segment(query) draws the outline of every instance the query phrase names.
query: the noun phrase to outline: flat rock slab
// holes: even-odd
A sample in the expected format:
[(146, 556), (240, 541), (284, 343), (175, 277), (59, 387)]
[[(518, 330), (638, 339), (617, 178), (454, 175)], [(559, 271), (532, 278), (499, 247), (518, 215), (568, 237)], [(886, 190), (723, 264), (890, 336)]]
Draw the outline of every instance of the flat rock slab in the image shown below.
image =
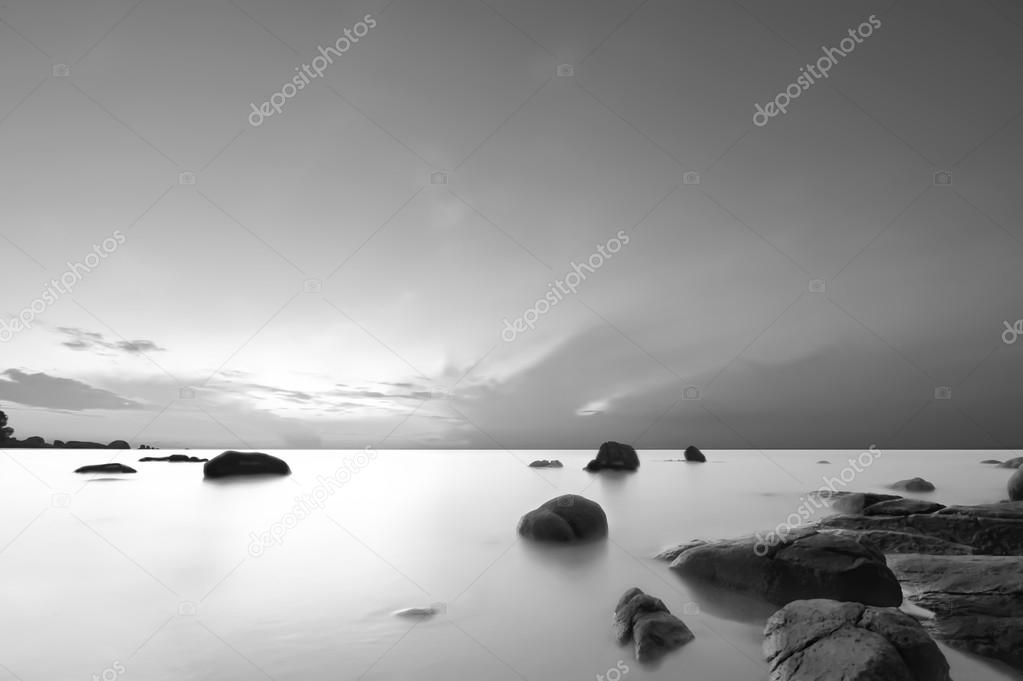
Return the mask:
[(778, 605), (801, 599), (824, 598), (883, 606), (899, 606), (902, 601), (902, 592), (897, 580), (887, 566), (884, 555), (874, 546), (840, 534), (804, 529), (791, 533), (772, 547), (753, 537), (711, 542), (694, 542), (662, 553), (675, 555), (670, 568), (685, 577), (696, 578), (753, 595)]
[(923, 623), (935, 637), (951, 646), (1003, 661), (1023, 671), (1023, 556), (942, 556), (909, 554), (889, 557), (889, 564), (904, 586), (907, 600), (934, 613), (936, 617)]
[(932, 513), (946, 508), (942, 504), (923, 500), (903, 498), (873, 503), (863, 509), (863, 515), (908, 515), (922, 513)]
[(895, 608), (882, 608), (824, 599), (793, 601), (770, 617), (765, 628), (763, 650), (770, 667), (770, 681), (950, 681), (948, 663), (933, 640), (916, 620)]

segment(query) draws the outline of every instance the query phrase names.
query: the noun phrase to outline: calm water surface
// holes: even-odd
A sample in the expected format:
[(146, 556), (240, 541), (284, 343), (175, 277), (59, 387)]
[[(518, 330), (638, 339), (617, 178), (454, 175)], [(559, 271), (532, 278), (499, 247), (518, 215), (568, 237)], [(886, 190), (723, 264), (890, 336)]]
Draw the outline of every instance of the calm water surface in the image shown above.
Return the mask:
[[(663, 547), (698, 537), (729, 537), (775, 527), (796, 511), (806, 493), (822, 487), (822, 476), (839, 476), (855, 452), (787, 452), (709, 451), (706, 465), (680, 464), (678, 451), (643, 451), (639, 473), (590, 475), (581, 469), (593, 452), (380, 451), (374, 458), (356, 460), (357, 452), (275, 451), (293, 466), (291, 478), (224, 482), (204, 482), (201, 464), (137, 463), (137, 451), (119, 452), (116, 459), (140, 470), (131, 477), (73, 475), (79, 465), (107, 461), (114, 452), (9, 451), (0, 457), (0, 681), (110, 680), (393, 679), (441, 680), (594, 679), (623, 661), (632, 680), (763, 681), (768, 677), (760, 650), (764, 620), (776, 608), (728, 593), (689, 586), (651, 556)], [(980, 465), (983, 458), (1007, 458), (1017, 453), (886, 451), (852, 480), (847, 489), (883, 491), (889, 482), (919, 475), (937, 484), (938, 492), (917, 496), (947, 503), (983, 503), (1003, 499), (1009, 471)], [(637, 665), (630, 646), (618, 647), (611, 636), (610, 613), (620, 594), (633, 585), (658, 596), (695, 631), (696, 640), (653, 667)], [(520, 515), (557, 494), (583, 493), (603, 506), (609, 517), (610, 541), (569, 550), (519, 542), (514, 529)], [(958, 681), (997, 681), (1023, 678), (1005, 668), (943, 647)], [(395, 610), (444, 602), (447, 610), (428, 620), (396, 617)], [(564, 469), (538, 470), (524, 467), (533, 458), (560, 458)]]

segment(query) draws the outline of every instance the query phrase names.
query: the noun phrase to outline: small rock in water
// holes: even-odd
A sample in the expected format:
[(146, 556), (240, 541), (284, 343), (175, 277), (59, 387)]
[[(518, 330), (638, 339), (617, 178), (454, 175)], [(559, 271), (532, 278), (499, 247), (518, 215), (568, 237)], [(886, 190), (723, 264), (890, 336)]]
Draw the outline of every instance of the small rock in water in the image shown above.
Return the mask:
[(75, 473), (137, 473), (135, 469), (120, 463), (106, 463), (100, 464), (83, 466), (75, 470)]
[(898, 481), (890, 486), (891, 488), (913, 492), (929, 492), (935, 490), (935, 486), (931, 482), (919, 477)]
[(208, 459), (180, 454), (174, 454), (163, 457), (143, 457), (138, 460), (141, 462), (206, 462)]
[(827, 460), (818, 460), (817, 463), (820, 464), (830, 464), (831, 462)]
[(700, 449), (690, 444), (684, 451), (684, 457), (686, 461), (695, 462), (706, 462), (706, 458)]
[(446, 604), (438, 602), (426, 607), (411, 607), (395, 611), (393, 614), (400, 617), (419, 618), (429, 617), (446, 612)]
[(985, 464), (1002, 464), (1002, 461), (994, 459), (985, 459), (980, 462), (980, 463)]
[(563, 467), (563, 463), (558, 460), (535, 460), (529, 464), (529, 467), (540, 468), (558, 468)]
[(661, 600), (649, 595), (634, 587), (625, 592), (616, 606), (614, 613), (614, 628), (617, 641), (621, 644), (633, 639), (635, 643), (635, 656), (641, 662), (652, 661), (694, 639), (694, 635), (681, 619), (671, 614)]
[(540, 541), (561, 542), (590, 541), (605, 538), (609, 532), (606, 515), (600, 505), (579, 495), (567, 494), (552, 499), (524, 515), (519, 521), (518, 530), (519, 534), (527, 538)]
[(1023, 457), (1015, 457), (999, 464), (1003, 468), (1008, 468), (1015, 469), (1020, 467), (1023, 463)]

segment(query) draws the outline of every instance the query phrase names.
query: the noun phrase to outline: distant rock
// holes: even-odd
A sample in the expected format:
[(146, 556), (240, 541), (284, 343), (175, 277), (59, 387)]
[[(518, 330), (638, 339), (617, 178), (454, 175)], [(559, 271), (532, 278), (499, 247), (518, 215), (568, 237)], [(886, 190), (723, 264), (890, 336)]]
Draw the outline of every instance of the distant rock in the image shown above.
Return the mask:
[(835, 510), (845, 513), (860, 513), (866, 508), (879, 502), (904, 498), (897, 495), (838, 491), (834, 492), (824, 490), (810, 494), (829, 501)]
[(922, 513), (934, 513), (946, 507), (939, 503), (916, 499), (900, 498), (875, 503), (865, 507), (863, 511), (863, 515), (897, 515), (901, 516)]
[(559, 468), (563, 467), (563, 463), (558, 460), (535, 460), (528, 465), (529, 467), (538, 468)]
[(642, 662), (650, 662), (694, 639), (692, 631), (678, 618), (670, 613), (661, 600), (644, 593), (639, 588), (630, 588), (619, 600), (614, 612), (614, 628), (617, 641), (621, 644), (634, 639), (636, 659)]
[(972, 547), (974, 553), (993, 555), (1023, 555), (1023, 501), (971, 506), (949, 506), (933, 513), (924, 513), (899, 516), (877, 515), (835, 515), (821, 519), (816, 526), (818, 530), (831, 529), (843, 529), (872, 532), (895, 532), (922, 535), (953, 543)]
[(192, 456), (180, 454), (174, 454), (169, 456), (159, 457), (143, 457), (138, 460), (141, 462), (206, 462), (209, 460), (205, 458), (200, 458)]
[(245, 453), (229, 450), (215, 457), (204, 464), (204, 476), (208, 478), (217, 478), (230, 476), (271, 474), (276, 475), (290, 475), (291, 471), (287, 463), (281, 459), (264, 453), (252, 452)]
[(412, 618), (425, 618), (434, 616), (434, 615), (446, 612), (446, 604), (437, 602), (425, 607), (412, 607), (399, 610), (392, 614), (399, 617)]
[(980, 462), (980, 463), (985, 464), (1002, 464), (1002, 461), (995, 459), (985, 459)]
[(919, 477), (897, 481), (890, 486), (891, 488), (913, 492), (929, 492), (935, 490), (935, 486), (931, 482)]
[(606, 537), (608, 533), (608, 527), (606, 515), (600, 505), (579, 495), (569, 494), (557, 497), (546, 502), (539, 507), (525, 514), (520, 520), (517, 528), (520, 535), (532, 540), (565, 543), (569, 542), (597, 540)]
[(1000, 464), (1000, 467), (1005, 468), (1018, 469), (1023, 463), (1023, 457), (1016, 457), (1005, 461)]
[(1023, 670), (1023, 556), (940, 556), (911, 554), (890, 557), (891, 568), (906, 587), (907, 600), (934, 613), (934, 619), (924, 621), (924, 626), (937, 638), (950, 646), (1004, 661), (1018, 670)]
[(922, 626), (910, 616), (895, 608), (877, 607), (825, 599), (795, 600), (770, 617), (765, 628), (763, 650), (769, 665), (771, 681), (950, 681), (948, 661)]
[(596, 458), (590, 461), (584, 469), (591, 471), (598, 471), (604, 469), (635, 471), (639, 466), (639, 459), (635, 449), (629, 445), (611, 441), (603, 443), (600, 447)]
[(1023, 500), (1023, 468), (1019, 468), (1012, 476), (1007, 483), (1007, 488), (1010, 501), (1019, 501)]
[(706, 462), (706, 458), (700, 449), (690, 444), (684, 451), (684, 457), (686, 461), (693, 462)]
[(106, 445), (93, 442), (79, 441), (68, 441), (64, 442), (57, 440), (53, 442), (55, 448), (73, 449), (107, 449)]
[(123, 440), (115, 440), (107, 445), (107, 449), (129, 449), (131, 448), (129, 443)]
[(0, 444), (0, 448), (6, 449), (21, 448), (45, 448), (49, 447), (43, 438), (38, 436), (33, 436), (22, 440), (14, 438), (3, 440)]
[(75, 470), (75, 473), (138, 473), (135, 469), (120, 463), (103, 463), (105, 464), (86, 465)]
[(677, 549), (671, 569), (686, 577), (701, 579), (756, 596), (779, 605), (806, 598), (828, 598), (882, 606), (898, 606), (902, 601), (902, 591), (896, 579), (886, 565), (884, 555), (875, 547), (838, 534), (820, 533), (808, 527), (792, 532), (772, 544), (750, 537), (712, 542), (693, 542)]
[(817, 464), (829, 464), (832, 463), (828, 460), (819, 460), (818, 459)]

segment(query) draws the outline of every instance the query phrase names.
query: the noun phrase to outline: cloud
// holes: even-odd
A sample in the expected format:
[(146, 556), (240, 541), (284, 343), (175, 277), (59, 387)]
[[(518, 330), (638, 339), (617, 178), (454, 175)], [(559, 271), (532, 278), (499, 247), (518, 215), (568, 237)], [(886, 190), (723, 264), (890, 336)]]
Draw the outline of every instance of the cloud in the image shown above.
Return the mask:
[(113, 353), (103, 351), (108, 350), (134, 355), (166, 350), (153, 341), (144, 339), (131, 340), (109, 341), (100, 333), (87, 331), (76, 327), (57, 327), (58, 332), (69, 338), (61, 344), (69, 349), (82, 351), (89, 350), (96, 351), (100, 354), (109, 355)]
[(58, 410), (79, 411), (94, 409), (119, 410), (145, 408), (142, 404), (122, 397), (112, 392), (94, 387), (77, 380), (52, 376), (44, 373), (28, 373), (15, 369), (10, 369), (0, 374), (0, 398), (21, 404)]

